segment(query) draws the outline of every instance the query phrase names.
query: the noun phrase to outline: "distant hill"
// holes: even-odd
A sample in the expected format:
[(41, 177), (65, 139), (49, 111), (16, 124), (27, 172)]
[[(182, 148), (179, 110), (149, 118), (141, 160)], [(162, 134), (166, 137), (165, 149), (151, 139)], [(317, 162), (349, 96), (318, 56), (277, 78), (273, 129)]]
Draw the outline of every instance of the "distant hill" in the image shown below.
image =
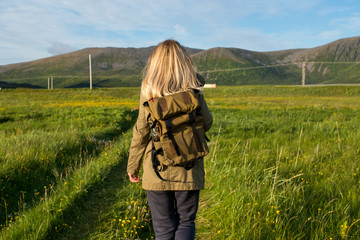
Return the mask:
[[(214, 48), (194, 54), (192, 57), (200, 72), (202, 73), (209, 83), (216, 83), (220, 85), (230, 85), (263, 84), (290, 84), (288, 73), (288, 69), (283, 67), (279, 68), (255, 68), (257, 67), (261, 67), (280, 64), (277, 58), (267, 53), (257, 52), (233, 48)], [(242, 70), (223, 71), (223, 69), (240, 69), (244, 69)], [(297, 68), (294, 65), (293, 68)]]
[[(88, 55), (91, 54), (92, 58), (93, 86), (98, 87), (139, 86), (141, 81), (141, 72), (145, 65), (148, 57), (155, 47), (149, 47), (147, 48), (89, 48), (70, 53), (23, 63), (0, 66), (0, 81), (10, 83), (38, 85), (47, 88), (47, 78), (54, 75), (54, 87), (61, 88), (89, 87), (89, 59)], [(196, 53), (202, 50), (188, 48), (187, 51), (192, 54)]]
[[(215, 83), (219, 85), (272, 84), (301, 84), (301, 62), (307, 62), (306, 82), (311, 84), (324, 83), (360, 83), (360, 66), (351, 62), (360, 62), (360, 37), (351, 38), (341, 39), (325, 45), (308, 49), (295, 49), (267, 52), (258, 52), (235, 48), (214, 48), (206, 50), (187, 48), (188, 52), (191, 56), (200, 73), (206, 78), (208, 83)], [(4, 88), (13, 87), (47, 87), (47, 77), (54, 76), (54, 88), (89, 87), (89, 74), (88, 55), (92, 54), (93, 87), (141, 86), (141, 72), (154, 47), (145, 48), (89, 48), (70, 53), (29, 62), (0, 66), (0, 87)], [(327, 62), (336, 62), (336, 64)]]
[(0, 81), (0, 89), (9, 89), (24, 88), (28, 88), (41, 89), (42, 87), (30, 84), (25, 83), (23, 84), (14, 83), (10, 83), (2, 81)]

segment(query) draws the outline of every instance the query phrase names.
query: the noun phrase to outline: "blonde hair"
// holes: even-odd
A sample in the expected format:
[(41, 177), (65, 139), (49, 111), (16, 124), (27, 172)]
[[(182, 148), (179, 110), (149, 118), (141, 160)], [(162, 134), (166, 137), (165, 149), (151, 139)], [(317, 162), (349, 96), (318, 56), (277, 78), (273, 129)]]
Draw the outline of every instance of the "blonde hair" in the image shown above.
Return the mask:
[(157, 46), (149, 58), (146, 66), (144, 69), (144, 78), (142, 82), (141, 91), (142, 93), (147, 99), (166, 95), (191, 88), (197, 89), (201, 89), (201, 83), (197, 77), (196, 71), (191, 59), (184, 48), (175, 40), (166, 40)]

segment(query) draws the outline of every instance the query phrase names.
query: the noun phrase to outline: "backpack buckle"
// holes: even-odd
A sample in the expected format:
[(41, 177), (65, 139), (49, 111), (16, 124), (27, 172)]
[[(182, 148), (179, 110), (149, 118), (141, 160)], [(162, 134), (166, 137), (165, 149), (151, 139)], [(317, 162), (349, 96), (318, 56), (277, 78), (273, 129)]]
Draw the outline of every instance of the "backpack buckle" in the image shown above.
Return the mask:
[(159, 142), (160, 140), (160, 136), (157, 131), (156, 127), (152, 128), (152, 133), (153, 141), (155, 142)]

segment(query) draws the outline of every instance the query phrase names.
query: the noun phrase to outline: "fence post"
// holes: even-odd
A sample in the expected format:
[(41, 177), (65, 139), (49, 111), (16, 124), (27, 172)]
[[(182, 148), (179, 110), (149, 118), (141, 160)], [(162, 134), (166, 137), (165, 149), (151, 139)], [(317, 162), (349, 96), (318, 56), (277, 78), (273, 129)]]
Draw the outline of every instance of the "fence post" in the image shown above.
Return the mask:
[(302, 86), (305, 86), (306, 72), (306, 62), (303, 62), (302, 65)]
[(91, 54), (89, 54), (89, 68), (90, 82), (90, 90), (92, 90), (92, 75), (91, 60)]

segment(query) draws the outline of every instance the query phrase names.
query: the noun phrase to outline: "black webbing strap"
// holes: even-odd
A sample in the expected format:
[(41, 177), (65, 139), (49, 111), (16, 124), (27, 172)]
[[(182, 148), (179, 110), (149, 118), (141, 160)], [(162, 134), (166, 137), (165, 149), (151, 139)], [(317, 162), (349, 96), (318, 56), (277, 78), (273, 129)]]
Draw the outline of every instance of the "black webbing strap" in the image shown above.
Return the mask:
[(201, 107), (200, 106), (196, 108), (196, 114), (201, 116), (202, 115), (201, 112)]
[[(150, 128), (153, 129), (156, 125), (157, 121), (158, 122), (156, 118), (153, 122), (151, 122), (149, 121), (151, 116), (150, 112), (147, 117), (147, 122), (150, 124)], [(147, 103), (146, 101), (144, 104), (144, 106), (146, 102)]]
[[(151, 137), (152, 146), (151, 153), (151, 158), (152, 166), (155, 172), (159, 179), (163, 181), (168, 181), (164, 179), (163, 179), (158, 170), (158, 166), (160, 166), (160, 163), (157, 157), (157, 156), (162, 150), (162, 148), (161, 148), (157, 150), (155, 149), (154, 140), (154, 135), (152, 132)], [(155, 121), (150, 124), (150, 128), (153, 130), (155, 127), (157, 122), (156, 118)], [(147, 122), (150, 123), (149, 119), (150, 119), (151, 114), (150, 113), (147, 117)], [(144, 106), (147, 105), (148, 107), (148, 102), (146, 102), (145, 101)]]
[(157, 153), (158, 155), (160, 151), (158, 151), (163, 149), (160, 149), (156, 150), (154, 144), (153, 138), (152, 137), (152, 142), (151, 159), (153, 168), (155, 172), (159, 179), (163, 181), (168, 181), (164, 179), (163, 179), (158, 170), (158, 166), (160, 166), (160, 163), (156, 156), (157, 156)]
[(205, 140), (208, 142), (210, 142), (210, 140), (206, 135), (204, 132)]
[(151, 129), (155, 128), (157, 122), (156, 118), (153, 123), (152, 121), (152, 124), (150, 126)]
[(180, 156), (181, 154), (178, 146), (172, 133), (171, 128), (171, 124), (169, 120), (165, 120), (166, 130), (167, 128), (167, 134), (170, 140), (171, 140), (174, 147), (177, 155)]
[(188, 113), (190, 120), (190, 121), (192, 128), (195, 141), (197, 149), (198, 152), (202, 152), (203, 151), (201, 145), (199, 137), (196, 130), (195, 119), (194, 115), (192, 114), (194, 113)]

